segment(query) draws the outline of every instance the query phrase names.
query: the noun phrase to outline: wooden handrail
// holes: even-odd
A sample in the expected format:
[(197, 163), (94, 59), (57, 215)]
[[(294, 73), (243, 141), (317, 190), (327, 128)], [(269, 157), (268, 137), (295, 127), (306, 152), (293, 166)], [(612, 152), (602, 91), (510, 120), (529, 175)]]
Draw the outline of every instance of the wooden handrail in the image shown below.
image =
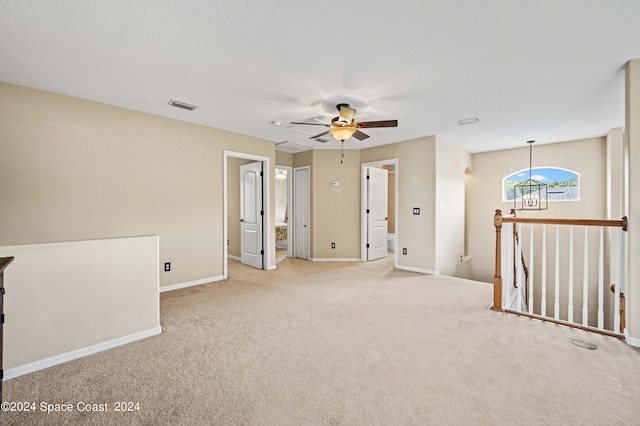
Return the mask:
[(521, 218), (509, 215), (509, 216), (502, 216), (502, 222), (507, 223), (520, 223), (543, 224), (571, 225), (588, 226), (621, 227), (625, 232), (627, 229), (627, 218), (626, 216), (619, 220), (608, 220), (586, 219), (569, 219), (547, 218)]

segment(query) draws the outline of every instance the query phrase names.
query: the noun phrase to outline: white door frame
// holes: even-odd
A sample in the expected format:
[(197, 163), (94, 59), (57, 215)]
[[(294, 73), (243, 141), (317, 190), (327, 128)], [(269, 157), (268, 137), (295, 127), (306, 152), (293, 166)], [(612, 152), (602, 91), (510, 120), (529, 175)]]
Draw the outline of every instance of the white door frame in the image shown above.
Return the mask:
[(389, 165), (393, 165), (395, 172), (395, 192), (394, 207), (395, 229), (394, 233), (396, 237), (396, 247), (394, 253), (394, 267), (398, 268), (398, 241), (400, 222), (398, 213), (399, 175), (399, 162), (397, 158), (393, 159), (383, 160), (365, 163), (361, 163), (361, 261), (367, 261), (367, 218), (366, 211), (368, 203), (366, 176), (366, 168), (369, 167)]
[(275, 168), (287, 170), (287, 213), (289, 220), (287, 223), (287, 257), (294, 257), (293, 250), (293, 226), (290, 227), (294, 212), (293, 211), (293, 167), (287, 166), (278, 165), (276, 164)]
[(389, 171), (381, 167), (367, 167), (367, 198), (367, 261), (388, 257), (388, 233), (389, 218), (388, 181)]
[[(239, 166), (240, 188), (240, 258), (241, 263), (259, 269), (263, 269), (264, 265), (264, 247), (265, 245), (263, 232), (265, 211), (264, 203), (263, 190), (264, 171), (262, 169), (263, 163), (259, 161), (245, 164)], [(246, 180), (248, 176), (252, 177), (249, 182)], [(252, 241), (254, 237), (256, 241)]]
[(263, 164), (263, 208), (265, 213), (263, 231), (263, 244), (264, 248), (263, 263), (263, 268), (268, 270), (275, 269), (275, 264), (271, 261), (272, 253), (272, 246), (274, 242), (272, 235), (276, 232), (273, 228), (271, 216), (271, 179), (273, 171), (270, 165), (270, 158), (263, 156), (226, 150), (223, 153), (223, 256), (223, 278), (228, 279), (228, 248), (227, 244), (228, 234), (228, 221), (227, 216), (228, 212), (227, 165), (229, 157), (245, 159), (255, 161), (261, 161)]
[[(309, 225), (310, 225), (310, 218), (311, 210), (310, 212), (311, 204), (310, 206), (311, 198), (311, 168), (308, 164), (307, 166), (293, 167), (292, 181), (295, 181), (295, 172), (301, 170), (307, 170), (308, 172), (307, 203), (308, 202), (306, 222)], [(311, 230), (309, 226), (307, 228), (307, 256), (306, 261), (311, 259), (310, 247), (311, 239)], [(295, 250), (295, 223), (294, 223), (292, 235), (292, 240), (294, 241), (294, 245), (292, 248), (292, 257), (297, 257), (297, 254)], [(297, 213), (294, 206), (293, 214), (294, 222), (296, 217)], [(292, 194), (296, 194), (295, 193), (295, 186), (292, 186)], [(295, 203), (292, 205), (295, 206)]]

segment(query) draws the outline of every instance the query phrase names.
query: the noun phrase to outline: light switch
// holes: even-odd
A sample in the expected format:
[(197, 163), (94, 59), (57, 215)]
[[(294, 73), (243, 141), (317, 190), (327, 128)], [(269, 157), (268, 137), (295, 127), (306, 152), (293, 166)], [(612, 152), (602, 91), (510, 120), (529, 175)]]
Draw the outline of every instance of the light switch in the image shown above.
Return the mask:
[(413, 208), (413, 214), (416, 215), (420, 215), (420, 208)]

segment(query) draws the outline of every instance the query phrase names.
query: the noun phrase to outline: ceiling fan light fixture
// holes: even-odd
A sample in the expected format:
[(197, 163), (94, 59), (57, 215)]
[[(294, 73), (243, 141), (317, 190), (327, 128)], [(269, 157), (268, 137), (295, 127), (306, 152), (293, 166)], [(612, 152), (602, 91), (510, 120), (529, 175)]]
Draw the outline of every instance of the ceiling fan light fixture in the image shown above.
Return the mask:
[(356, 128), (354, 127), (333, 127), (329, 132), (333, 137), (339, 141), (343, 142), (350, 138), (356, 132)]

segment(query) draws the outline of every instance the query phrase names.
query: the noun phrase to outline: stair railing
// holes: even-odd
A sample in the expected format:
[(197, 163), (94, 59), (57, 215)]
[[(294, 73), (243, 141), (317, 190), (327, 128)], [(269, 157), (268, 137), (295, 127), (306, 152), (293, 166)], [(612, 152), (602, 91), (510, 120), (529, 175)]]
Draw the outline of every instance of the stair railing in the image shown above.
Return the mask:
[[(614, 220), (523, 218), (517, 218), (514, 210), (503, 216), (501, 210), (496, 210), (494, 217), (494, 226), (496, 230), (496, 241), (493, 310), (527, 316), (578, 328), (619, 336), (624, 329), (624, 266), (625, 234), (628, 219)], [(605, 270), (609, 265), (615, 272), (615, 282), (620, 284), (611, 287), (614, 297), (612, 311), (605, 302)], [(605, 229), (615, 229), (615, 249), (608, 252), (605, 258)], [(555, 248), (547, 251), (547, 227), (555, 224)], [(529, 226), (528, 249), (528, 267), (525, 261), (525, 254), (522, 225)], [(599, 231), (595, 250), (589, 248), (590, 228)], [(574, 235), (574, 227), (585, 228), (581, 247)], [(582, 271), (578, 270), (580, 262), (573, 253), (582, 248)], [(534, 259), (540, 259), (541, 266), (534, 269)], [(605, 313), (612, 324), (605, 329)], [(589, 266), (589, 260), (598, 258), (595, 266)], [(574, 282), (580, 277), (583, 281), (581, 286)], [(549, 262), (554, 265), (553, 271), (546, 267)], [(583, 305), (580, 310), (577, 304)], [(536, 244), (536, 239), (542, 243)]]

